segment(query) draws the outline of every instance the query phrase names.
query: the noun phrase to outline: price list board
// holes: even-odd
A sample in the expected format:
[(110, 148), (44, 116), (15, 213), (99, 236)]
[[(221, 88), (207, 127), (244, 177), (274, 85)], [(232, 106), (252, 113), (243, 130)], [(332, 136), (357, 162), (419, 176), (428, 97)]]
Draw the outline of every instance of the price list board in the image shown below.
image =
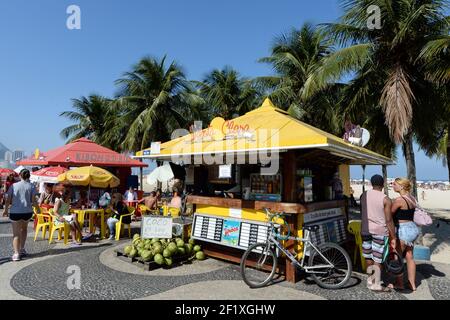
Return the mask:
[(194, 223), (193, 234), (195, 238), (206, 240), (212, 240), (220, 243), (222, 235), (223, 219), (219, 218), (204, 216), (196, 216)]
[(311, 223), (305, 225), (318, 225), (319, 229), (315, 232), (311, 233), (311, 239), (314, 244), (319, 245), (325, 242), (344, 243), (347, 239), (345, 218), (338, 218), (336, 219), (328, 220), (320, 222)]
[(222, 245), (245, 250), (254, 243), (265, 242), (269, 235), (270, 229), (268, 224), (260, 222), (244, 220), (235, 218), (223, 218), (196, 213), (194, 216), (194, 223), (192, 235), (194, 239), (215, 243)]
[(266, 226), (245, 222), (241, 222), (241, 232), (239, 242), (239, 247), (247, 248), (252, 245), (259, 242), (264, 242), (267, 240), (270, 231), (268, 226)]

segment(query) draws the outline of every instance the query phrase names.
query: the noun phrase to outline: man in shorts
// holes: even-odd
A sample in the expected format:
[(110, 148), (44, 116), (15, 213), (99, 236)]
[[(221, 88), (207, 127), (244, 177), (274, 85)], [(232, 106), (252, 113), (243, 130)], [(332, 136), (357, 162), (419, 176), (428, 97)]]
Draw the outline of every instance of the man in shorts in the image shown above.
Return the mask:
[[(366, 264), (368, 268), (373, 265), (381, 270), (384, 255), (388, 249), (388, 244), (395, 248), (396, 239), (395, 229), (391, 212), (391, 200), (383, 193), (384, 183), (383, 177), (379, 175), (375, 175), (370, 179), (373, 189), (364, 192), (361, 198), (361, 205), (362, 221), (361, 230), (363, 255), (366, 260)], [(369, 289), (376, 291), (389, 291), (389, 289), (380, 285), (380, 283), (373, 283), (368, 281), (367, 285)], [(376, 274), (381, 274), (381, 272)]]

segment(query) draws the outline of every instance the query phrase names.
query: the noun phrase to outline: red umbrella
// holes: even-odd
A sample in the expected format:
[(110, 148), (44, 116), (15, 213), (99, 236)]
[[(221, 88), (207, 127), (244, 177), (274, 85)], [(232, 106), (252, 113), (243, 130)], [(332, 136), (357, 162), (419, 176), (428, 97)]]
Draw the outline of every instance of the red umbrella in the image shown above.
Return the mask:
[(59, 182), (58, 181), (57, 177), (61, 174), (69, 170), (65, 167), (61, 167), (57, 166), (59, 167), (46, 167), (32, 173), (31, 176), (30, 180), (33, 182), (55, 183)]
[(1, 178), (5, 178), (9, 176), (11, 174), (15, 175), (14, 176), (14, 177), (18, 177), (18, 175), (14, 170), (5, 168), (0, 168), (0, 176)]

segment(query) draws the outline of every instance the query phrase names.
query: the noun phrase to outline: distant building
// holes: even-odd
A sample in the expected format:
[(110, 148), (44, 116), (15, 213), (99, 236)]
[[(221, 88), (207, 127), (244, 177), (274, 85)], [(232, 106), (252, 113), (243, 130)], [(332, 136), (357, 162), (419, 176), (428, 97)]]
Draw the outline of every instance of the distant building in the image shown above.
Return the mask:
[(4, 160), (7, 162), (13, 162), (13, 153), (10, 151), (6, 151), (4, 155)]
[(14, 162), (19, 161), (25, 158), (25, 154), (24, 151), (20, 150), (14, 150), (13, 155), (13, 160)]
[(0, 161), (0, 168), (5, 168), (12, 169), (13, 167), (11, 162), (5, 161)]

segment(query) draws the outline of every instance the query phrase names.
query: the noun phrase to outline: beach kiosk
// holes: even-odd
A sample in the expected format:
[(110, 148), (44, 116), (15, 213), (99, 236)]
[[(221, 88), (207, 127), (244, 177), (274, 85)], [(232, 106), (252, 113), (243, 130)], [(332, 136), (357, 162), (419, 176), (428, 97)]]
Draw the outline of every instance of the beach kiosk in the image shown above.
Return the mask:
[[(254, 243), (264, 241), (269, 233), (264, 207), (274, 212), (290, 213), (287, 221), (293, 233), (302, 237), (302, 227), (311, 224), (319, 225), (319, 230), (312, 235), (312, 240), (318, 244), (329, 241), (344, 244), (348, 239), (347, 226), (348, 220), (346, 195), (350, 195), (349, 165), (392, 165), (392, 160), (367, 149), (350, 144), (341, 139), (293, 118), (284, 111), (275, 107), (267, 98), (262, 106), (230, 121), (215, 117), (207, 129), (190, 132), (180, 132), (180, 136), (159, 146), (157, 150), (147, 149), (137, 153), (136, 158), (150, 158), (163, 161), (170, 161), (185, 165), (187, 173), (185, 183), (189, 195), (186, 201), (194, 207), (194, 220), (192, 228), (192, 237), (203, 242), (204, 252), (210, 256), (238, 263), (244, 251)], [(295, 268), (290, 263), (285, 263), (283, 268), (287, 281), (297, 282)], [(302, 251), (301, 245), (287, 240), (286, 247), (300, 255)], [(343, 188), (335, 188), (337, 180)]]

